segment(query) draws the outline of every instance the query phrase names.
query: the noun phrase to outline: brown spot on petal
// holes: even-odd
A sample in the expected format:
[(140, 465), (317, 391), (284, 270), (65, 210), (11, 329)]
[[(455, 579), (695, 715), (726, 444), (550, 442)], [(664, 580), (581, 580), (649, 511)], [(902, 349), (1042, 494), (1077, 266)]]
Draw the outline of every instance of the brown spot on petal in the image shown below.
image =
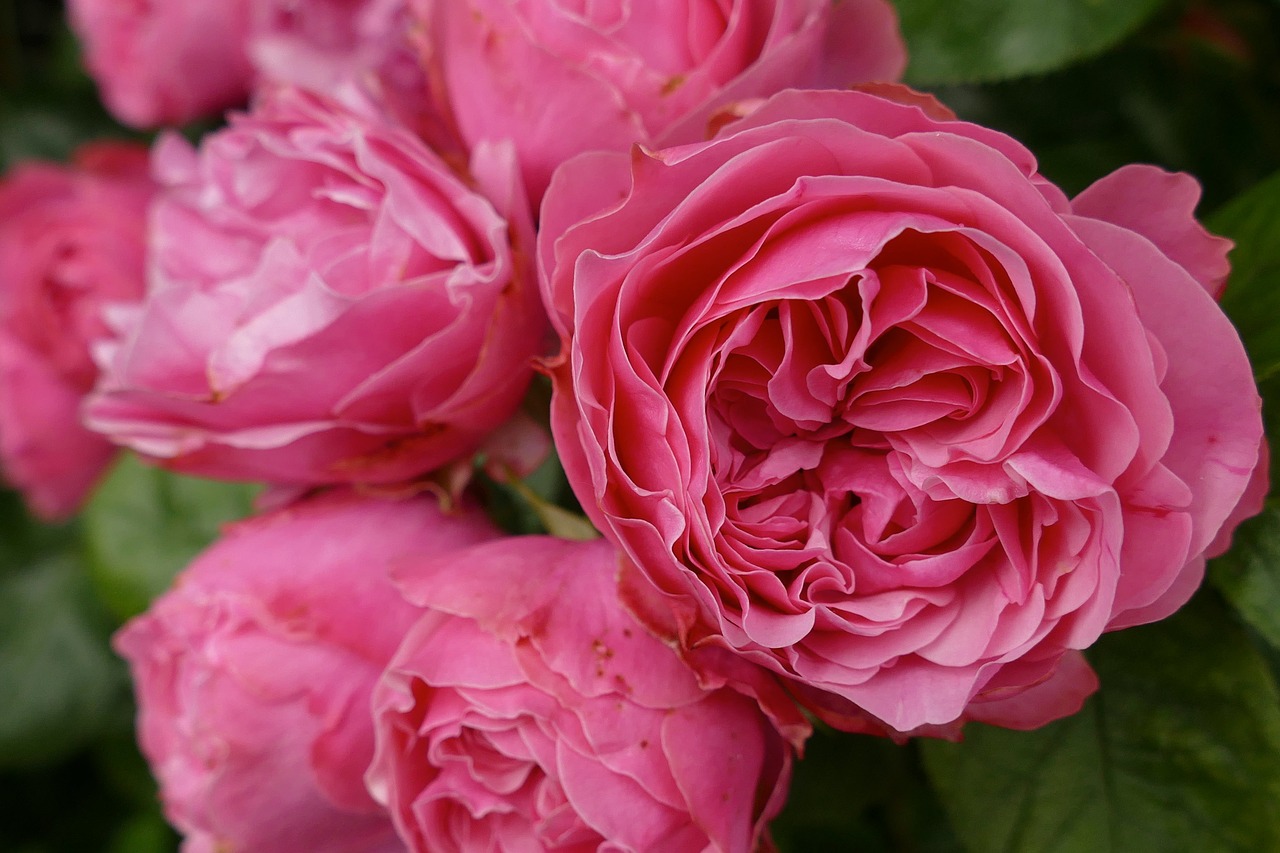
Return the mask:
[(679, 74), (670, 78), (661, 88), (661, 95), (666, 96), (672, 94), (686, 82), (686, 75)]
[(708, 118), (706, 130), (706, 138), (709, 139), (717, 135), (722, 128), (731, 123), (747, 116), (756, 111), (765, 100), (761, 98), (750, 98), (737, 101), (720, 108)]
[(874, 95), (903, 105), (918, 107), (931, 118), (942, 121), (953, 121), (957, 119), (956, 114), (931, 94), (923, 93), (903, 84), (884, 82), (869, 82), (852, 86), (854, 90)]
[(383, 446), (363, 454), (338, 460), (330, 465), (330, 470), (341, 475), (358, 479), (364, 476), (375, 476), (380, 469), (399, 465), (405, 458), (421, 455), (425, 449), (434, 444), (438, 436), (449, 428), (445, 424), (435, 423), (427, 423), (422, 425), (417, 433), (388, 441)]

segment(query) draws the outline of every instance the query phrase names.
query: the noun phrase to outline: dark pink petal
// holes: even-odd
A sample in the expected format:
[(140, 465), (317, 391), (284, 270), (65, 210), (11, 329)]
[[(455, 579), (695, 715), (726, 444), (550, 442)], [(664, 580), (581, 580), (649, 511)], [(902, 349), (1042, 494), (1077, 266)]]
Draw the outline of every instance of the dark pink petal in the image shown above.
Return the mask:
[(1168, 173), (1156, 167), (1138, 164), (1123, 167), (1097, 181), (1074, 198), (1070, 205), (1074, 214), (1114, 224), (1147, 238), (1162, 252), (1181, 267), (1216, 299), (1220, 297), (1230, 270), (1227, 255), (1232, 246), (1231, 241), (1211, 234), (1195, 219), (1194, 213), (1201, 194), (1200, 186), (1194, 178), (1184, 173)]

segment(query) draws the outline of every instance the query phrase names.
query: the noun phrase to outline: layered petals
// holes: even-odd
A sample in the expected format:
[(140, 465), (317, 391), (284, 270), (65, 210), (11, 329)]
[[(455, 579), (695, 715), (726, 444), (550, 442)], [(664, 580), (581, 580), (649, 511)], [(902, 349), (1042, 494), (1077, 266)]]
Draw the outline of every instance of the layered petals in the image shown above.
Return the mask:
[(269, 93), (254, 111), (207, 138), (198, 153), (174, 136), (160, 141), (153, 166), (165, 189), (153, 217), (151, 237), (154, 255), (147, 302), (121, 322), (123, 340), (98, 352), (105, 374), (88, 411), (92, 427), (173, 469), (209, 476), (298, 484), (403, 481), (470, 454), (513, 413), (527, 384), (545, 324), (526, 257), (532, 240), (530, 218), (507, 147), (487, 146), (477, 150), (466, 182), (411, 133), (292, 88)]
[(160, 784), (166, 815), (185, 835), (184, 850), (322, 851), (326, 853), (390, 853), (405, 850), (386, 814), (364, 788), (361, 777), (373, 754), (373, 729), (368, 707), (373, 685), (419, 611), (400, 597), (388, 576), (389, 562), (405, 554), (437, 554), (475, 544), (498, 534), (474, 507), (445, 516), (430, 499), (374, 500), (339, 491), (317, 497), (236, 525), (187, 569), (172, 589), (118, 633), (114, 645), (131, 664), (139, 706), (139, 741)]
[(1222, 243), (1194, 223), (1192, 179), (1131, 167), (1072, 201), (1038, 175), (1032, 155), (1008, 137), (961, 121), (890, 86), (870, 92), (787, 92), (766, 101), (710, 141), (631, 155), (600, 153), (574, 160), (556, 176), (545, 200), (539, 254), (545, 301), (563, 347), (547, 366), (554, 379), (553, 430), (569, 479), (590, 518), (625, 551), (624, 595), (648, 624), (688, 649), (719, 645), (793, 680), (815, 708), (845, 720), (869, 716), (893, 733), (941, 730), (967, 718), (1002, 719), (1026, 728), (1075, 709), (1095, 683), (1076, 653), (1108, 630), (1164, 617), (1191, 595), (1214, 541), (1246, 514), (1261, 453), (1260, 403), (1240, 340), (1212, 299), (1223, 274)]
[(415, 0), (412, 5), (421, 24), (423, 58), (437, 95), (466, 144), (506, 138), (515, 142), (530, 197), (540, 199), (556, 166), (575, 154), (598, 149), (626, 151), (633, 143), (666, 144), (704, 139), (715, 110), (737, 101), (762, 97), (789, 86), (840, 86), (899, 77), (905, 65), (905, 51), (892, 7), (881, 0), (849, 0), (835, 4), (822, 0), (693, 0), (671, 3), (577, 3), (488, 0), (463, 4), (441, 0)]
[(378, 747), (368, 786), (386, 803), (412, 851), (672, 851), (744, 853), (757, 849), (767, 820), (780, 809), (789, 777), (791, 750), (780, 730), (801, 741), (807, 725), (777, 687), (755, 696), (719, 685), (704, 685), (674, 651), (649, 634), (619, 607), (614, 582), (616, 554), (604, 541), (581, 543), (539, 537), (502, 540), (452, 556), (404, 561), (395, 574), (404, 594), (427, 611), (410, 631), (374, 695)]
[(155, 187), (148, 173), (146, 148), (129, 143), (97, 142), (80, 147), (71, 164), (23, 163), (0, 182), (0, 463), (9, 482), (23, 492), (32, 508), (45, 519), (65, 518), (76, 511), (113, 456), (111, 444), (81, 425), (80, 404), (99, 375), (90, 351), (112, 338), (110, 315), (140, 301), (145, 287), (145, 221)]

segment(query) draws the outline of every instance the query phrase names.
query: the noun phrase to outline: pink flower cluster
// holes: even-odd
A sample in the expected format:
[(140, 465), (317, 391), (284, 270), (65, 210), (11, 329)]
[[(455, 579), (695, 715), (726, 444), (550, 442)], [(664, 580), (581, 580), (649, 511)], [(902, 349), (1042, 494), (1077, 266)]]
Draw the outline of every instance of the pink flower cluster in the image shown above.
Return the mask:
[(689, 664), (625, 613), (613, 591), (616, 560), (608, 543), (503, 536), (474, 505), (442, 513), (434, 498), (372, 499), (339, 489), (238, 524), (193, 563), (171, 590), (117, 636), (117, 648), (132, 664), (138, 692), (140, 742), (161, 784), (166, 811), (193, 851), (456, 851), (516, 849), (665, 851), (754, 850), (785, 798), (794, 745), (801, 743), (807, 726), (781, 690), (756, 677), (752, 692), (700, 680)]
[[(691, 0), (670, 4), (550, 0), (361, 0), (120, 3), (72, 0), (69, 11), (107, 106), (130, 125), (178, 124), (250, 101), (195, 145), (164, 132), (147, 155), (127, 146), (87, 146), (73, 166), (23, 165), (0, 184), (0, 454), (7, 477), (47, 517), (74, 513), (118, 444), (174, 472), (269, 484), (273, 508), (231, 527), (115, 640), (135, 675), (141, 744), (187, 851), (750, 851), (765, 848), (813, 715), (844, 731), (953, 737), (971, 719), (1026, 729), (1074, 712), (1099, 685), (1082, 652), (1104, 632), (1163, 618), (1181, 605), (1266, 489), (1260, 404), (1242, 344), (1216, 303), (1227, 277), (1227, 244), (1194, 221), (1198, 184), (1148, 166), (1122, 168), (1072, 199), (1038, 174), (1032, 154), (1008, 136), (958, 120), (933, 99), (896, 85), (906, 54), (886, 0)], [(551, 380), (550, 433), (570, 486), (601, 539), (514, 537), (500, 530), (468, 483), (477, 468), (513, 487), (546, 456), (546, 398), (527, 392), (538, 370)]]

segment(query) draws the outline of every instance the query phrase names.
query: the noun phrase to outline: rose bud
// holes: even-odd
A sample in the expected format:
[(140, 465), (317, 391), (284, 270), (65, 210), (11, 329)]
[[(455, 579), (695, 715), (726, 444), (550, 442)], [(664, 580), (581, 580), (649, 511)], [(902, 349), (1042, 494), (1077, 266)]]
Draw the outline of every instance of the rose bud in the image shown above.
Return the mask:
[(148, 175), (146, 148), (127, 143), (99, 142), (82, 146), (69, 166), (30, 162), (20, 165), (0, 181), (0, 460), (8, 480), (22, 492), (35, 512), (49, 520), (74, 514), (113, 456), (112, 444), (82, 427), (78, 413), (82, 399), (92, 388), (99, 373), (90, 356), (91, 347), (110, 336), (103, 311), (140, 300), (145, 286), (145, 211), (155, 188)]
[(361, 780), (374, 751), (369, 702), (374, 683), (419, 611), (401, 598), (386, 575), (387, 562), (403, 554), (440, 554), (497, 536), (483, 514), (473, 510), (445, 516), (429, 498), (385, 502), (337, 491), (237, 524), (193, 562), (171, 589), (116, 636), (115, 647), (131, 664), (139, 707), (138, 728), (140, 744), (158, 780), (166, 816), (185, 835), (184, 852), (231, 850), (259, 853), (387, 853), (404, 850), (384, 810), (367, 793)]
[(1027, 728), (1074, 711), (1097, 683), (1079, 651), (1106, 631), (1161, 619), (1187, 600), (1235, 522), (1260, 506), (1260, 401), (1241, 342), (1214, 299), (1226, 274), (1227, 241), (1210, 236), (1191, 217), (1199, 189), (1191, 178), (1140, 166), (1121, 169), (1071, 200), (1039, 174), (1030, 152), (1000, 133), (956, 120), (930, 99), (880, 86), (909, 104), (859, 91), (791, 91), (770, 99), (708, 141), (651, 153), (582, 155), (556, 174), (544, 204), (539, 247), (546, 303), (563, 341), (554, 361), (553, 430), (570, 482), (593, 522), (625, 551), (624, 596), (654, 630), (687, 648), (720, 645), (789, 679), (828, 720), (854, 728), (861, 713), (902, 734), (973, 717)]
[(500, 0), (460, 3), (449, 0), (411, 0), (419, 20), (424, 61), (438, 101), (451, 113), (461, 139), (472, 145), (486, 139), (514, 140), (530, 198), (539, 200), (555, 167), (575, 154), (592, 149), (627, 150), (634, 143), (660, 145), (703, 139), (716, 108), (737, 100), (765, 96), (789, 86), (840, 86), (900, 76), (907, 59), (892, 6), (883, 0), (693, 0), (681, 3), (576, 3)]
[(509, 149), (485, 145), (472, 156), (473, 188), (409, 132), (294, 89), (279, 89), (194, 150), (174, 135), (162, 139), (152, 157), (162, 188), (151, 221), (153, 257), (147, 300), (124, 325), (120, 345), (101, 351), (104, 375), (87, 413), (90, 426), (171, 469), (212, 477), (298, 484), (346, 482), (391, 483), (414, 478), (470, 453), (517, 409), (546, 326), (527, 256), (532, 246), (531, 226)]
[(604, 541), (580, 542), (533, 537), (503, 539), (459, 553), (408, 559), (393, 571), (406, 596), (428, 610), (409, 632), (374, 694), (377, 753), (369, 774), (369, 787), (386, 803), (403, 838), (414, 853), (495, 850), (626, 851), (630, 853), (751, 853), (764, 837), (765, 823), (781, 808), (789, 780), (791, 749), (775, 722), (798, 744), (808, 728), (791, 703), (758, 668), (753, 697), (721, 686), (703, 686), (676, 653), (635, 623), (618, 604), (615, 587), (616, 553)]

